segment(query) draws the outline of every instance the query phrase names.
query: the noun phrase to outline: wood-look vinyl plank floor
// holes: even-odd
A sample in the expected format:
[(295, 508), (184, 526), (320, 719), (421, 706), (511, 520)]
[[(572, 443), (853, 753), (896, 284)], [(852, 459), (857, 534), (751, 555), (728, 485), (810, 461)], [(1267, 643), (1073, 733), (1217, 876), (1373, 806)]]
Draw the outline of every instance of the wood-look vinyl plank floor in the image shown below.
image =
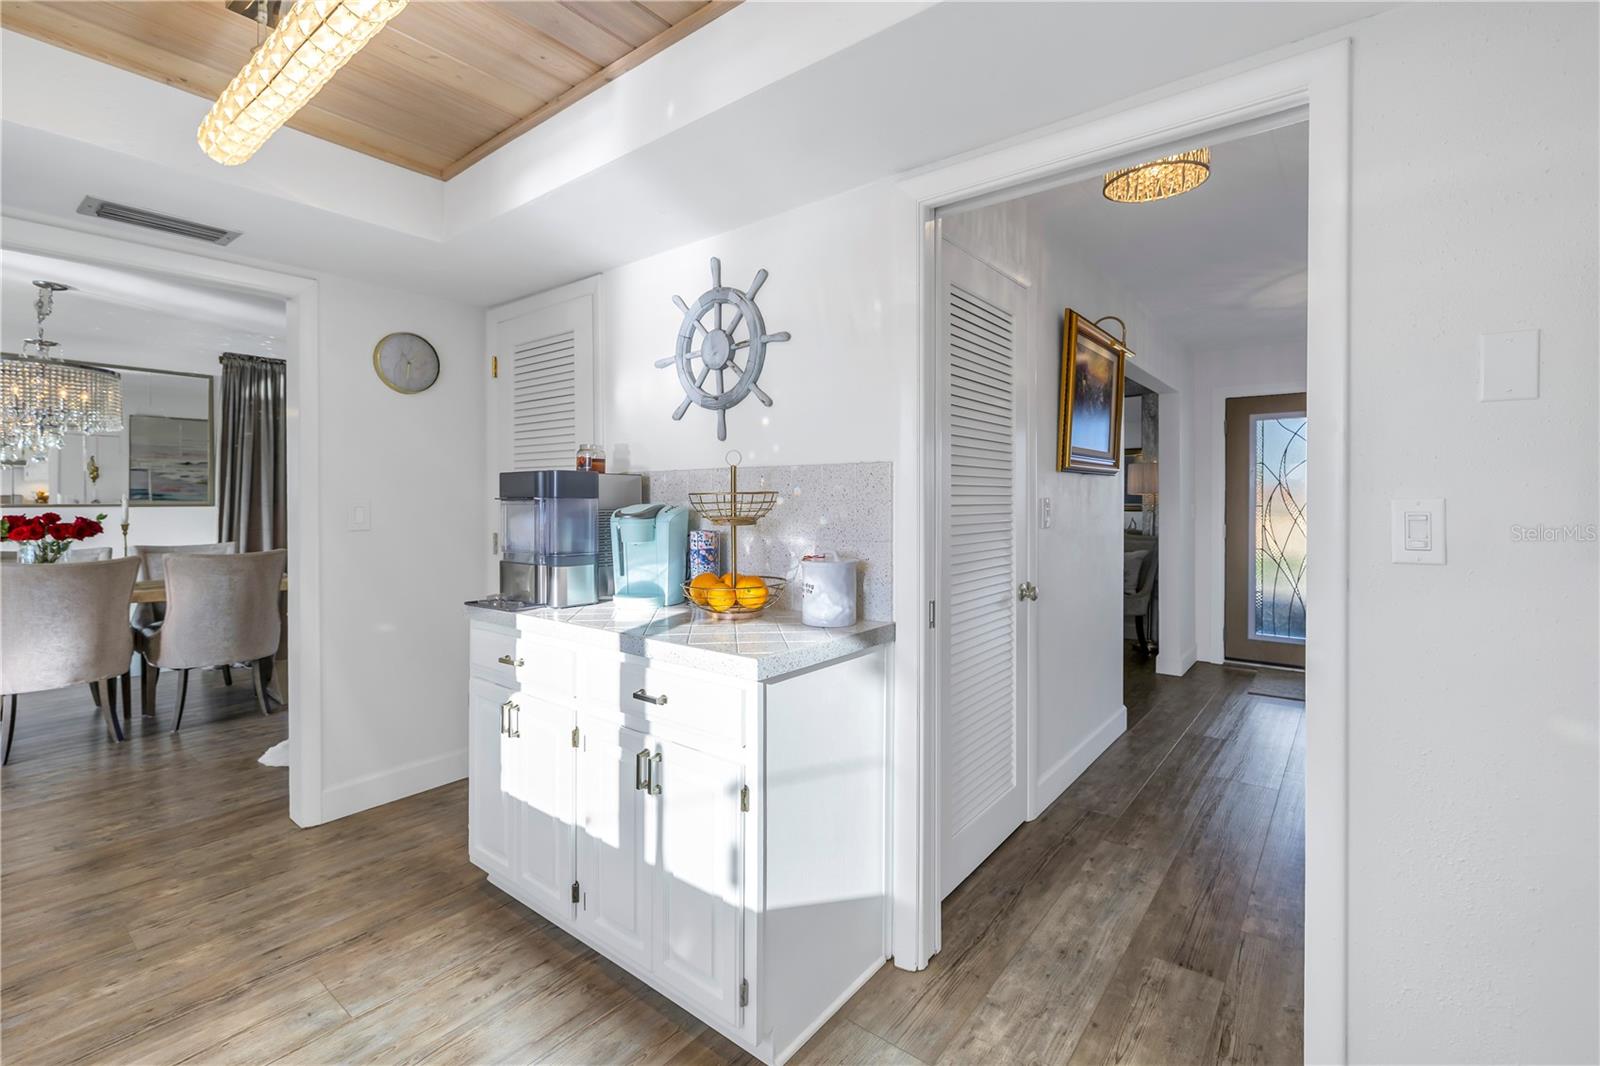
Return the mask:
[[(133, 714), (128, 744), (112, 746), (84, 688), (22, 698), (12, 763), (0, 774), (0, 1031), (7, 1063), (643, 1063), (689, 1066), (754, 1063), (726, 1039), (487, 884), (465, 855), (465, 786), (461, 782), (308, 831), (287, 820), (287, 772), (255, 761), (286, 733), (287, 714), (258, 715), (247, 676), (228, 688), (214, 671), (192, 676), (183, 732), (170, 734), (177, 685), (164, 685), (155, 720)], [(1130, 727), (1046, 812), (1018, 830), (944, 902), (942, 951), (919, 973), (884, 967), (795, 1057), (796, 1064), (1271, 1063), (1301, 1061), (1303, 1000), (1304, 704), (1249, 694), (1254, 672), (1199, 664), (1183, 679), (1156, 676), (1148, 660), (1129, 654), (1126, 690)]]

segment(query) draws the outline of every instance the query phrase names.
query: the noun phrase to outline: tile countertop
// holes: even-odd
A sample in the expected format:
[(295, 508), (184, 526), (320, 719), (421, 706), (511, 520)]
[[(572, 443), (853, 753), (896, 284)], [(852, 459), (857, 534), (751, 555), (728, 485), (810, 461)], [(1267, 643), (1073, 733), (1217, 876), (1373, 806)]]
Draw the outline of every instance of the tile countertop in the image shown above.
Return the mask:
[(648, 615), (636, 609), (617, 611), (609, 602), (596, 605), (564, 609), (536, 608), (515, 613), (467, 605), (470, 618), (513, 627), (535, 635), (545, 635), (650, 658), (659, 664), (684, 666), (756, 682), (772, 682), (894, 641), (893, 622), (860, 621), (851, 626), (825, 629), (805, 626), (796, 611), (770, 610), (753, 619), (732, 621), (711, 620), (687, 604), (658, 609)]

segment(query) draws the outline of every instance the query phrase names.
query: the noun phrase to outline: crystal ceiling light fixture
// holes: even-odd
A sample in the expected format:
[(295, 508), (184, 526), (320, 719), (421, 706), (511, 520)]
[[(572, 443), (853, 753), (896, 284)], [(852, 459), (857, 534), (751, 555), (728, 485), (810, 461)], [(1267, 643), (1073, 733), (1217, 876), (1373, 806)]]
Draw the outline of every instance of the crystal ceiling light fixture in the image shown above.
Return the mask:
[(331, 79), (333, 75), (406, 5), (407, 0), (297, 0), (219, 97), (196, 134), (201, 149), (216, 162), (231, 166), (245, 162)]
[(0, 358), (0, 462), (14, 464), (43, 457), (49, 450), (61, 448), (66, 433), (120, 433), (123, 428), (123, 400), (120, 374), (100, 368), (64, 362), (55, 351), (60, 343), (45, 338), (44, 322), (53, 310), (54, 295), (70, 288), (57, 282), (35, 280), (37, 295), (35, 305), (39, 335), (24, 341), (21, 357), (7, 354)]
[(1106, 199), (1121, 203), (1145, 203), (1180, 195), (1199, 187), (1210, 177), (1210, 148), (1198, 148), (1107, 173), (1104, 179), (1103, 194)]

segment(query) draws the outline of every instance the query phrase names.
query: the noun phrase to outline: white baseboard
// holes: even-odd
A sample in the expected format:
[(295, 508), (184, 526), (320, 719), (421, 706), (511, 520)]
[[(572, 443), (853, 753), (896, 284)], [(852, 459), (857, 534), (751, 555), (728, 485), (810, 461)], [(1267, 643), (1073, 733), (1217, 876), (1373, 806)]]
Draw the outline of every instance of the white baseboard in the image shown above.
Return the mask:
[(1166, 676), (1173, 676), (1182, 677), (1198, 660), (1198, 652), (1196, 646), (1191, 646), (1181, 654), (1173, 655), (1158, 650), (1155, 667), (1156, 673)]
[(1041, 773), (1036, 791), (1038, 810), (1029, 817), (1035, 817), (1051, 804), (1068, 786), (1082, 774), (1107, 747), (1127, 730), (1127, 712), (1125, 706), (1118, 706), (1084, 739), (1055, 764)]
[(465, 748), (405, 764), (325, 789), (322, 798), (322, 822), (328, 822), (465, 778), (468, 770), (468, 752)]
[(887, 959), (877, 961), (852, 982), (831, 1005), (794, 1040), (784, 1049), (776, 1053), (773, 1060), (776, 1066), (782, 1066), (800, 1050), (876, 973), (886, 963)]

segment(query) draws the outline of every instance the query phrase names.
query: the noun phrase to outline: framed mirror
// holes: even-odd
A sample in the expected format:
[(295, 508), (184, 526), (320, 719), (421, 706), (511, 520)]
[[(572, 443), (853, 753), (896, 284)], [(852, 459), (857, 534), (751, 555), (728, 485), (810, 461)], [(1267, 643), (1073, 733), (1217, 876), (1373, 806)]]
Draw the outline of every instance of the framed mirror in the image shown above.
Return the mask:
[(0, 465), (0, 501), (6, 506), (119, 506), (125, 492), (131, 506), (212, 506), (215, 502), (215, 440), (214, 395), (216, 379), (213, 375), (94, 363), (122, 375), (124, 430), (116, 434), (68, 434), (62, 446), (36, 462)]

